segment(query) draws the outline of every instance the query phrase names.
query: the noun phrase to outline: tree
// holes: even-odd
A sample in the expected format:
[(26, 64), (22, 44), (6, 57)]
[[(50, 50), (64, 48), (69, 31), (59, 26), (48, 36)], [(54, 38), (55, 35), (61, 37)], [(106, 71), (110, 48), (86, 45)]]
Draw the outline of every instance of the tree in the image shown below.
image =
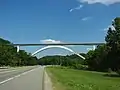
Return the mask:
[(12, 43), (11, 42), (7, 40), (5, 40), (1, 38), (0, 39), (0, 66), (20, 66), (33, 65), (37, 65), (38, 63), (37, 58), (35, 57), (33, 57), (29, 54), (23, 50), (19, 50), (21, 51), (18, 53), (16, 51), (16, 47), (15, 47), (11, 45), (7, 45)]
[(98, 47), (94, 50), (89, 51), (87, 54), (86, 61), (89, 67), (89, 69), (94, 70), (100, 71), (104, 71), (107, 70), (108, 67), (106, 61), (107, 63), (107, 58), (108, 50), (109, 50), (106, 45), (98, 45), (100, 46), (96, 46)]
[[(46, 56), (39, 59), (39, 64), (42, 65), (57, 65), (66, 66), (76, 69), (81, 69), (81, 66), (83, 68), (82, 64), (84, 64), (84, 60), (77, 56), (78, 55), (73, 54), (72, 55), (60, 56), (59, 55), (53, 56)], [(86, 54), (83, 53), (84, 57)]]
[(117, 17), (117, 19), (116, 17), (112, 23), (112, 27), (113, 25), (114, 29), (113, 31), (112, 28), (109, 28), (109, 29), (105, 38), (105, 39), (107, 43), (107, 45), (110, 49), (109, 53), (108, 54), (109, 63), (109, 67), (111, 67), (111, 68), (119, 73), (120, 73), (119, 70), (120, 72), (120, 17)]

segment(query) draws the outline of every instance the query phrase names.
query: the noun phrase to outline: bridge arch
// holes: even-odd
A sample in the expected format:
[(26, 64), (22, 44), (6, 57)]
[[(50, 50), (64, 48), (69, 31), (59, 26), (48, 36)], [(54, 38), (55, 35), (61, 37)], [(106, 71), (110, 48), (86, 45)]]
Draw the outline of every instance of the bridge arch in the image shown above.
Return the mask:
[(64, 49), (73, 53), (80, 57), (80, 58), (84, 59), (86, 58), (81, 55), (75, 52), (71, 49), (67, 47), (63, 46), (46, 46), (36, 51), (32, 54), (32, 56), (37, 54), (38, 53), (47, 49), (54, 48), (59, 48)]

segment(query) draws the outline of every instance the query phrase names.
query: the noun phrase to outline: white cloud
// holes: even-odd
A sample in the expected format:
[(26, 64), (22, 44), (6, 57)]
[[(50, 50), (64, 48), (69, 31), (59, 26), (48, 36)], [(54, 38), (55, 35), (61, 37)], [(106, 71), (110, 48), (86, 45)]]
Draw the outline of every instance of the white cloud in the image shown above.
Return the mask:
[[(46, 44), (55, 44), (64, 43), (64, 42), (57, 40), (50, 39), (46, 39), (44, 40), (40, 40), (41, 43)], [(74, 45), (66, 45), (64, 46), (70, 47), (74, 47)]]
[(72, 11), (81, 9), (83, 6), (84, 5), (80, 5), (77, 7), (73, 8), (68, 11), (71, 12), (72, 12)]
[(120, 0), (76, 0), (79, 1), (81, 3), (86, 3), (91, 4), (100, 3), (106, 5), (112, 5), (110, 4), (120, 3)]
[(46, 40), (42, 40), (39, 42), (46, 44), (50, 44), (48, 43), (52, 44), (51, 43), (57, 44), (58, 43), (63, 43), (60, 41), (49, 39), (44, 39)]
[(86, 21), (92, 18), (90, 17), (85, 17), (80, 20), (85, 21)]

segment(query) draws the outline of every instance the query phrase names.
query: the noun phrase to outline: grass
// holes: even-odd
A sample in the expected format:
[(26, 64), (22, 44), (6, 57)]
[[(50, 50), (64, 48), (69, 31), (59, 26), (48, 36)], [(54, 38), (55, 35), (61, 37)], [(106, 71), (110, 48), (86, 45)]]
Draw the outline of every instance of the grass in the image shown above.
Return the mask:
[(120, 77), (111, 77), (105, 76), (106, 73), (97, 72), (91, 71), (87, 71), (77, 70), (65, 68), (57, 67), (47, 67), (47, 71), (49, 76), (50, 76), (53, 83), (54, 90), (120, 90)]

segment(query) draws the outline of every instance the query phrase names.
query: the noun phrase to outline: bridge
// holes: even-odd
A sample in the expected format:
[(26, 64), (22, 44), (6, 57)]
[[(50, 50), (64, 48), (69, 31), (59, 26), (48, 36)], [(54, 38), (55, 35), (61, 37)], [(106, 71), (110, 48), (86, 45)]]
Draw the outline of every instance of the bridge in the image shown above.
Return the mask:
[(61, 48), (69, 51), (75, 54), (81, 58), (84, 59), (86, 58), (84, 57), (78, 53), (77, 53), (71, 49), (65, 46), (76, 45), (92, 46), (91, 45), (93, 46), (93, 50), (95, 50), (97, 44), (98, 45), (103, 45), (106, 43), (102, 42), (96, 42), (98, 43), (94, 42), (96, 43), (90, 43), (86, 42), (88, 43), (56, 43), (42, 44), (8, 44), (10, 45), (17, 46), (17, 52), (19, 52), (20, 48), (20, 46), (46, 46), (34, 52), (32, 55), (35, 55), (40, 52), (47, 49), (52, 48)]
[(7, 45), (20, 46), (42, 46), (55, 45), (89, 45), (87, 46), (92, 45), (104, 45), (106, 43), (104, 42), (94, 42), (96, 43), (92, 42), (93, 43), (89, 42), (84, 42), (80, 43), (78, 42), (76, 43), (55, 43), (41, 44), (9, 44)]

